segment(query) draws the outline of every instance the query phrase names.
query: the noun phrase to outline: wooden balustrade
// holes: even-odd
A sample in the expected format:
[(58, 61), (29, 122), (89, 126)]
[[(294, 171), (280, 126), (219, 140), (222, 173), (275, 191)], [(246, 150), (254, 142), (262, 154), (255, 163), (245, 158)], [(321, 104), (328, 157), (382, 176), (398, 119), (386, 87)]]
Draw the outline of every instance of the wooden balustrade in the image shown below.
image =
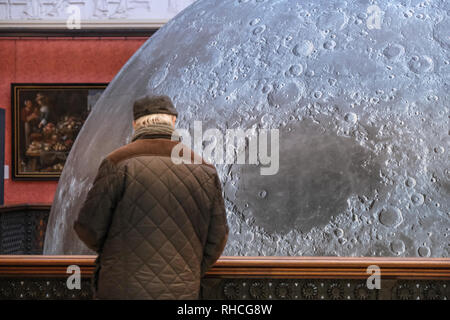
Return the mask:
[[(395, 258), (335, 257), (244, 257), (222, 256), (206, 275), (206, 278), (264, 278), (347, 279), (362, 279), (368, 277), (367, 268), (372, 265), (379, 266), (384, 279), (433, 280), (450, 280), (450, 258)], [(66, 270), (69, 265), (79, 265), (82, 275), (87, 277), (91, 276), (94, 269), (95, 256), (84, 255), (64, 256), (22, 255), (0, 255), (0, 277), (11, 276), (67, 276)]]
[[(230, 257), (224, 256), (219, 259), (202, 280), (203, 298), (208, 299), (450, 299), (450, 258), (369, 258), (347, 257)], [(49, 299), (87, 299), (92, 297), (88, 283), (94, 269), (95, 256), (55, 256), (5, 255), (0, 257), (0, 298)], [(80, 267), (84, 285), (82, 291), (69, 291), (65, 286), (65, 280), (69, 275), (66, 268), (71, 265), (76, 265)], [(366, 285), (366, 280), (371, 274), (367, 272), (367, 268), (372, 265), (380, 267), (382, 286), (381, 290), (369, 290)]]
[(50, 204), (19, 204), (15, 205), (0, 206), (0, 254), (42, 254), (46, 228), (50, 210)]
[[(236, 257), (222, 256), (202, 280), (202, 295), (204, 299), (450, 299), (450, 258), (397, 258), (375, 257), (371, 258), (359, 257)], [(44, 234), (50, 208), (49, 204), (25, 204), (0, 207), (0, 295), (0, 299), (89, 299), (92, 295), (89, 284), (94, 268), (95, 256), (56, 256), (28, 255), (42, 253)], [(80, 266), (83, 286), (82, 290), (74, 291), (68, 290), (65, 281), (69, 275), (66, 268), (71, 265)], [(380, 267), (382, 285), (380, 290), (368, 290), (366, 283), (368, 277), (367, 268), (372, 265)], [(5, 253), (25, 254), (27, 255), (1, 255)]]

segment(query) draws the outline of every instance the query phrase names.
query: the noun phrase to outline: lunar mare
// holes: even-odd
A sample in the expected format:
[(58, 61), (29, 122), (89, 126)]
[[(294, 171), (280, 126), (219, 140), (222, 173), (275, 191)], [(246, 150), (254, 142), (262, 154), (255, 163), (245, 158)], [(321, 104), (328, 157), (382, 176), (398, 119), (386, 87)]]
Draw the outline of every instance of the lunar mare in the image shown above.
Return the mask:
[[(102, 158), (116, 148), (128, 142), (131, 136), (132, 104), (135, 99), (147, 93), (171, 95), (179, 113), (178, 128), (190, 128), (195, 120), (203, 121), (203, 128), (216, 128), (224, 132), (228, 128), (268, 128), (280, 130), (280, 167), (277, 175), (261, 176), (257, 165), (216, 165), (222, 180), (230, 232), (224, 255), (300, 255), (449, 257), (450, 224), (449, 121), (449, 3), (444, 1), (378, 1), (380, 17), (373, 16), (377, 11), (367, 11), (372, 1), (256, 0), (198, 0), (165, 25), (140, 48), (115, 77), (97, 103), (80, 133), (68, 159), (57, 190), (48, 225), (45, 246), (45, 254), (82, 254), (91, 253), (75, 236), (72, 226)], [(379, 18), (379, 28), (367, 25)]]

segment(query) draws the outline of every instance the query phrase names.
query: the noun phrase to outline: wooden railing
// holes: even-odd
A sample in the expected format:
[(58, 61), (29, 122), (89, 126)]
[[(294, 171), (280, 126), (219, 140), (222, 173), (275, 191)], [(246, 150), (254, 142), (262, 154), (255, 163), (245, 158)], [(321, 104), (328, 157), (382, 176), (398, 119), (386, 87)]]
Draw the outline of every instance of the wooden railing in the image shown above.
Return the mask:
[[(304, 279), (363, 279), (368, 277), (367, 268), (373, 265), (379, 267), (383, 278), (388, 279), (429, 280), (450, 280), (450, 258), (386, 258), (342, 257), (244, 257), (222, 256), (206, 274), (205, 278), (263, 278)], [(95, 256), (84, 255), (74, 256), (13, 255), (0, 255), (0, 277), (11, 276), (67, 276), (66, 270), (69, 265), (78, 265), (83, 276), (90, 277), (94, 269)]]
[[(224, 256), (219, 259), (202, 280), (203, 298), (208, 299), (395, 299), (450, 299), (450, 258), (369, 258), (347, 257), (228, 257)], [(0, 298), (7, 299), (88, 299), (92, 297), (90, 282), (94, 269), (95, 256), (54, 256), (32, 255), (42, 253), (42, 249), (50, 205), (46, 204), (25, 204), (0, 207)], [(69, 276), (66, 268), (71, 265), (80, 266), (82, 277), (82, 290), (74, 291), (68, 290), (65, 279)], [(380, 267), (382, 285), (380, 290), (369, 290), (366, 285), (366, 281), (369, 276), (366, 269), (372, 265)], [(1, 255), (6, 253), (24, 255)]]
[[(377, 258), (339, 257), (230, 257), (224, 256), (219, 259), (202, 280), (203, 298), (208, 299), (380, 299), (450, 299), (450, 258)], [(42, 253), (42, 249), (50, 204), (23, 204), (22, 205), (4, 206), (0, 208), (0, 299), (88, 299), (92, 297), (90, 282), (94, 269), (95, 256), (54, 256), (32, 255)], [(71, 265), (80, 266), (83, 286), (82, 290), (74, 291), (68, 290), (65, 279), (69, 276), (66, 268)], [(382, 285), (380, 290), (367, 290), (366, 281), (369, 276), (366, 269), (372, 265), (380, 267)], [(22, 255), (1, 255), (5, 253)]]
[(207, 274), (208, 277), (234, 278), (241, 277), (297, 278), (295, 279), (303, 278), (310, 279), (314, 278), (335, 279), (359, 279), (368, 277), (367, 268), (372, 265), (379, 266), (383, 277), (387, 279), (445, 279), (450, 280), (450, 258), (428, 258), (424, 259), (410, 258), (369, 258), (347, 257), (222, 257)]
[[(346, 257), (224, 257), (220, 258), (203, 279), (203, 297), (217, 299), (335, 299), (339, 298), (350, 299), (450, 299), (450, 258), (368, 258)], [(88, 282), (94, 270), (95, 256), (8, 256), (0, 256), (0, 298), (30, 298), (34, 299), (71, 298), (89, 298), (91, 294)], [(71, 265), (76, 265), (80, 267), (83, 280), (85, 284), (80, 292), (71, 292), (64, 288), (66, 279), (69, 275), (66, 268)], [(382, 284), (381, 290), (369, 290), (366, 285), (366, 280), (371, 274), (366, 271), (369, 266), (379, 266)]]

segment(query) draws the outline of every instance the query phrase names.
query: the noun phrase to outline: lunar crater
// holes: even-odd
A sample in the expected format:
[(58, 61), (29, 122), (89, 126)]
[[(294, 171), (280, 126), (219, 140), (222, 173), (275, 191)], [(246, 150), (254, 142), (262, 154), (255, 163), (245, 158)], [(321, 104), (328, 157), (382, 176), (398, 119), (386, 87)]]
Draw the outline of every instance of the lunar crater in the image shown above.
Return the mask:
[(383, 12), (379, 30), (367, 27), (369, 1), (315, 1), (197, 0), (154, 34), (121, 69), (97, 102), (79, 135), (66, 162), (58, 187), (48, 223), (44, 254), (94, 254), (81, 243), (71, 227), (102, 160), (109, 153), (131, 139), (132, 101), (145, 94), (163, 94), (171, 96), (180, 115), (176, 126), (189, 129), (195, 121), (203, 121), (205, 128), (278, 128), (280, 132), (280, 171), (274, 176), (260, 176), (258, 166), (216, 164), (223, 185), (230, 232), (224, 255), (278, 255), (409, 256), (440, 257), (449, 255), (448, 236), (450, 229), (450, 181), (448, 153), (449, 122), (448, 111), (449, 23), (447, 2), (439, 1), (423, 6), (416, 1), (384, 0), (376, 3)]

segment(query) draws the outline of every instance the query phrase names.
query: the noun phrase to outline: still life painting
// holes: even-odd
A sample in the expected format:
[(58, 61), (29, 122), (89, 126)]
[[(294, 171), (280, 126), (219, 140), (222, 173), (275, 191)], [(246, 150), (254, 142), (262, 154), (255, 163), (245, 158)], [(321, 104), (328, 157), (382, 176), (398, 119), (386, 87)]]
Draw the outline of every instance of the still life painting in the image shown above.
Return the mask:
[(12, 84), (12, 94), (13, 138), (12, 144), (13, 150), (13, 179), (20, 180), (41, 180), (58, 179), (64, 167), (65, 162), (76, 139), (86, 119), (108, 84)]

